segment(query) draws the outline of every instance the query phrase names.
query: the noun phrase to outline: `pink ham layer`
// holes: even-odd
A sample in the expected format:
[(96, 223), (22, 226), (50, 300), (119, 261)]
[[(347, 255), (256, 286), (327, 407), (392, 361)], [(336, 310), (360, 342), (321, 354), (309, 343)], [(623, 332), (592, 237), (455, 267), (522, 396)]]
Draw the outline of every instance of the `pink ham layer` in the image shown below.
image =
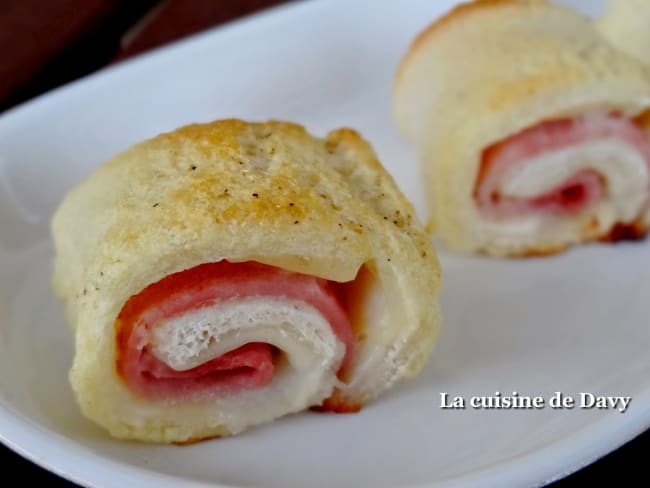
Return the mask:
[(356, 341), (348, 318), (340, 303), (335, 283), (312, 276), (292, 272), (254, 262), (236, 263), (221, 261), (201, 265), (169, 276), (149, 286), (128, 300), (118, 318), (117, 346), (118, 350), (117, 370), (131, 390), (148, 397), (175, 399), (198, 393), (216, 394), (263, 387), (270, 383), (274, 375), (273, 346), (263, 343), (249, 343), (189, 370), (176, 371), (155, 357), (150, 351), (151, 330), (166, 320), (180, 316), (190, 311), (211, 306), (218, 302), (254, 297), (268, 297), (300, 301), (316, 308), (329, 323), (333, 331), (346, 348), (341, 370), (349, 364), (354, 356)]
[(630, 120), (614, 114), (602, 114), (573, 119), (566, 119), (543, 122), (510, 137), (487, 148), (483, 153), (475, 194), (480, 211), (485, 217), (498, 220), (533, 213), (543, 212), (556, 215), (573, 215), (580, 212), (601, 198), (605, 190), (605, 183), (599, 174), (593, 170), (586, 169), (577, 172), (560, 185), (544, 194), (533, 198), (523, 198), (500, 195), (500, 187), (506, 175), (528, 160), (539, 155), (595, 140), (616, 139), (624, 142), (636, 148), (650, 167), (650, 141), (640, 128)]

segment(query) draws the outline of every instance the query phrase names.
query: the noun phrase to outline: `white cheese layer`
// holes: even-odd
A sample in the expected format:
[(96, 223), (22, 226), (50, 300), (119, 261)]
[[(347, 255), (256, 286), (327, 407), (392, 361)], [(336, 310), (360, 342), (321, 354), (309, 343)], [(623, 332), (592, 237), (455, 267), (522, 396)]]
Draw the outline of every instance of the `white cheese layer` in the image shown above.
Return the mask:
[[(219, 302), (211, 306), (194, 310), (168, 320), (153, 329), (151, 338), (152, 352), (156, 357), (172, 368), (179, 371), (191, 369), (248, 343), (259, 342), (271, 344), (284, 352), (293, 366), (300, 369), (311, 366), (315, 358), (317, 363), (333, 363), (342, 359), (345, 346), (338, 340), (326, 319), (313, 307), (302, 302), (272, 297), (253, 297)], [(339, 364), (331, 364), (336, 369)]]
[(222, 420), (231, 432), (236, 433), (265, 419), (303, 410), (311, 406), (320, 404), (331, 395), (335, 387), (341, 385), (337, 374), (345, 353), (345, 346), (336, 336), (327, 320), (315, 308), (300, 301), (271, 297), (252, 297), (248, 298), (228, 300), (169, 319), (152, 330), (150, 340), (152, 354), (172, 368), (178, 370), (190, 369), (247, 343), (258, 342), (271, 344), (283, 352), (283, 356), (275, 359), (275, 371), (271, 383), (261, 388), (238, 390), (213, 396), (211, 392), (202, 393), (193, 399), (200, 403), (208, 397), (221, 413)]
[(506, 219), (502, 221), (482, 219), (476, 230), (486, 242), (494, 242), (505, 247), (520, 247), (533, 246), (540, 243), (571, 243), (581, 241), (585, 226), (589, 222), (597, 222), (597, 227), (591, 231), (605, 233), (617, 222), (629, 222), (639, 217), (648, 201), (648, 189), (650, 185), (650, 173), (643, 155), (632, 145), (618, 139), (604, 139), (589, 141), (555, 151), (550, 151), (522, 162), (505, 175), (499, 192), (506, 197), (533, 198), (544, 194), (561, 185), (573, 175), (582, 170), (593, 170), (600, 174), (604, 183), (604, 195), (600, 201), (574, 216), (557, 216), (539, 212)]
[(622, 220), (629, 220), (638, 215), (641, 205), (646, 201), (649, 187), (649, 174), (648, 167), (643, 157), (634, 146), (618, 139), (604, 139), (587, 142), (562, 149), (545, 153), (528, 160), (506, 176), (501, 187), (501, 195), (524, 198), (533, 198), (544, 194), (561, 185), (573, 175), (582, 170), (593, 170), (600, 174), (606, 186), (606, 197), (616, 208)]

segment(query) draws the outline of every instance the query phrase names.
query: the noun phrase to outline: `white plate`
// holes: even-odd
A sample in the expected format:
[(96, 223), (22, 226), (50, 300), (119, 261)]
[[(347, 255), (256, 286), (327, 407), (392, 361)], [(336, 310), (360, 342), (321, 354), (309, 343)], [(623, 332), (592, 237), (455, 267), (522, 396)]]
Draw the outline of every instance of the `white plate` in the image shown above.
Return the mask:
[[(105, 159), (136, 141), (189, 122), (234, 116), (253, 119), (277, 118), (298, 121), (319, 135), (342, 124), (358, 128), (372, 143), (407, 195), (423, 210), (414, 154), (395, 132), (390, 119), (390, 84), (397, 63), (416, 31), (456, 2), (423, 0), (406, 2), (341, 0), (294, 4), (202, 35), (116, 67), (47, 95), (0, 118), (0, 438), (19, 452), (62, 475), (87, 485), (107, 487), (219, 484), (223, 486), (271, 487), (294, 486), (520, 486), (542, 483), (573, 471), (620, 445), (650, 426), (650, 339), (647, 304), (650, 288), (649, 243), (583, 247), (554, 258), (511, 262), (440, 254), (446, 275), (442, 297), (446, 327), (434, 357), (421, 377), (392, 391), (357, 415), (339, 416), (303, 413), (236, 437), (182, 448), (115, 442), (80, 416), (65, 377), (72, 358), (71, 339), (49, 287), (51, 251), (47, 220), (65, 191)], [(498, 392), (548, 396), (554, 392), (633, 396), (632, 404), (626, 413), (600, 410), (440, 410), (439, 391), (467, 397)]]

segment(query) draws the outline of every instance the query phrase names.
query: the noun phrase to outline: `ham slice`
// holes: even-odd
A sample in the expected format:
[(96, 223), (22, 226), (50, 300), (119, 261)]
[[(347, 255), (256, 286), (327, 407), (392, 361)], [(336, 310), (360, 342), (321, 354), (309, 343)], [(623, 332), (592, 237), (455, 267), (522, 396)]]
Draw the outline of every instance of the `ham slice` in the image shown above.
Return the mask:
[(339, 341), (345, 345), (345, 352), (339, 372), (351, 363), (355, 349), (355, 337), (349, 320), (341, 304), (336, 284), (316, 277), (292, 272), (254, 262), (233, 263), (222, 261), (200, 265), (168, 276), (146, 288), (128, 300), (118, 317), (117, 346), (118, 350), (117, 371), (132, 390), (147, 397), (166, 398), (178, 398), (197, 393), (232, 393), (240, 390), (264, 387), (272, 381), (275, 372), (274, 357), (277, 352), (272, 345), (259, 342), (251, 342), (189, 369), (181, 370), (173, 368), (154, 355), (152, 331), (167, 321), (199, 309), (230, 301), (255, 297), (270, 297), (301, 302), (316, 309), (328, 323)]
[(479, 175), (475, 189), (475, 195), (480, 211), (485, 217), (497, 220), (520, 216), (530, 213), (545, 213), (553, 215), (576, 215), (601, 199), (607, 191), (608, 183), (602, 174), (586, 165), (576, 171), (562, 182), (538, 195), (526, 197), (504, 194), (502, 190), (505, 181), (527, 164), (534, 164), (531, 160), (569, 148), (594, 142), (608, 140), (621, 142), (636, 149), (650, 169), (650, 141), (639, 127), (630, 120), (615, 114), (602, 114), (579, 118), (547, 121), (525, 130), (491, 146), (484, 150)]

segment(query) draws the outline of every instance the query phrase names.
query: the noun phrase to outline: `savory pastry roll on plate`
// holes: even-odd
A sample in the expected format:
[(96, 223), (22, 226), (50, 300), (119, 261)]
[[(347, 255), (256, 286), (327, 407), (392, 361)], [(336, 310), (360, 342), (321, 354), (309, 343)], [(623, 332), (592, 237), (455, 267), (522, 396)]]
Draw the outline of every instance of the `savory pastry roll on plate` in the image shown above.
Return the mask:
[(650, 70), (610, 45), (595, 29), (591, 22), (571, 10), (540, 0), (484, 0), (460, 6), (427, 28), (415, 39), (398, 72), (394, 92), (394, 113), (398, 127), (418, 149), (426, 178), (432, 228), (450, 247), (467, 252), (483, 252), (495, 255), (533, 255), (559, 252), (571, 244), (596, 239), (614, 240), (640, 237), (648, 230), (650, 139), (646, 130), (650, 104)]
[(320, 140), (309, 135), (301, 126), (280, 122), (256, 123), (228, 120), (201, 125), (191, 125), (136, 145), (106, 164), (68, 194), (53, 218), (55, 253), (54, 286), (76, 335), (76, 354), (69, 378), (84, 413), (116, 437), (146, 441), (183, 443), (230, 434), (312, 406), (332, 411), (355, 411), (399, 379), (416, 374), (425, 363), (437, 334), (440, 271), (433, 247), (406, 200), (363, 139), (352, 130), (337, 130)]
[(603, 15), (597, 19), (596, 25), (600, 32), (614, 45), (645, 63), (650, 64), (650, 0), (608, 0)]

